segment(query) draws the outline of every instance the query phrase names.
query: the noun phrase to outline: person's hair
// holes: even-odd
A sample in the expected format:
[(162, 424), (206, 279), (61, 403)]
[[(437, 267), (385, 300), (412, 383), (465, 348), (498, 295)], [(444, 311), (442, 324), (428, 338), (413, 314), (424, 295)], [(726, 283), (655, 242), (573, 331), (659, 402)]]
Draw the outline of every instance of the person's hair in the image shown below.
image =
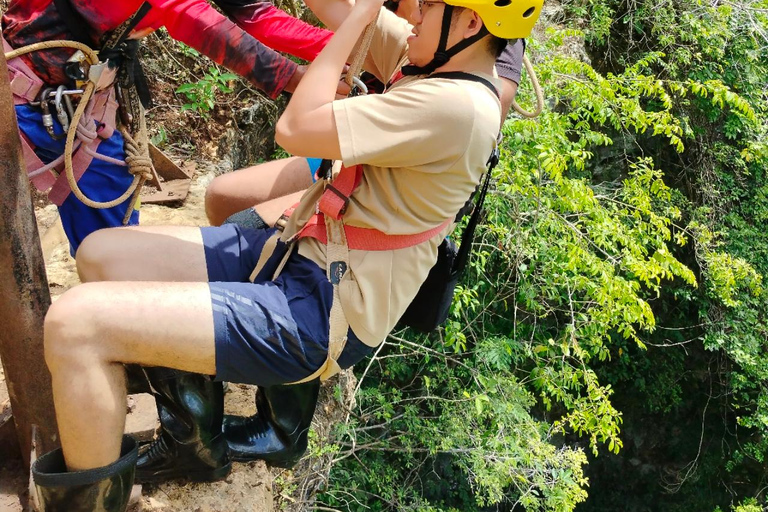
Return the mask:
[[(488, 36), (482, 39), (489, 53), (493, 55), (495, 59), (498, 58), (504, 50), (508, 42), (507, 40), (499, 37), (488, 34)], [(459, 6), (453, 6), (450, 26), (453, 28), (458, 19), (459, 16), (463, 11), (468, 9), (467, 7)]]
[(496, 36), (490, 35), (489, 40), (489, 49), (493, 55), (497, 58), (501, 56), (505, 49), (508, 43), (508, 40), (501, 38)]

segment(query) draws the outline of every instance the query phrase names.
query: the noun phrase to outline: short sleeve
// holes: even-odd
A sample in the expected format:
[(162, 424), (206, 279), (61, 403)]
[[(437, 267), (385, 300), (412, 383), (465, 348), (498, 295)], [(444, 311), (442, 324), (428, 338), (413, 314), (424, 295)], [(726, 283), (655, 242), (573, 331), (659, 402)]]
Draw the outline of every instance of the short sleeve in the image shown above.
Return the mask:
[(525, 39), (515, 39), (509, 40), (505, 48), (496, 61), (496, 67), (499, 77), (504, 78), (519, 84), (521, 76), (521, 70), (525, 46)]
[(412, 28), (407, 22), (386, 9), (382, 8), (377, 21), (376, 29), (373, 36), (369, 52), (363, 64), (363, 69), (374, 75), (381, 83), (386, 83), (399, 65), (405, 55), (407, 48), (407, 38)]
[(385, 94), (364, 96), (334, 101), (333, 107), (343, 162), (346, 166), (357, 165), (362, 163), (379, 167), (406, 167), (426, 172), (440, 172), (464, 154), (468, 146), (473, 127), (475, 108), (467, 90), (453, 81), (440, 79), (424, 79), (407, 85), (393, 89)]

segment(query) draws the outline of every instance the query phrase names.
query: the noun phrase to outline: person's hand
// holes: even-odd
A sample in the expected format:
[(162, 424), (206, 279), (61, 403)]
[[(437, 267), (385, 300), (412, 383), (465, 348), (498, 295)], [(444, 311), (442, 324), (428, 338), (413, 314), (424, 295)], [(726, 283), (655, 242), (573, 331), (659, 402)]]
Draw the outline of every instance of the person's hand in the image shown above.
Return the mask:
[(341, 99), (346, 98), (349, 94), (351, 89), (342, 77), (339, 82), (337, 86), (336, 99)]
[(284, 89), (284, 91), (289, 93), (293, 93), (306, 72), (308, 66), (302, 65), (298, 65), (293, 75), (292, 75)]

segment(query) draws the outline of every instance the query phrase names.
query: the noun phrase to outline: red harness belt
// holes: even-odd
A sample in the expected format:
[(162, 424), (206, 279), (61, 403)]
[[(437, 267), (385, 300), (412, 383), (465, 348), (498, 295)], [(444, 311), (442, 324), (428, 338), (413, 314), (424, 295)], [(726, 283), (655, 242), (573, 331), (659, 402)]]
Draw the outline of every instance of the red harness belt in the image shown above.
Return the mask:
[[(294, 238), (313, 237), (327, 246), (327, 235), (325, 219), (325, 214), (338, 221), (345, 214), (352, 193), (362, 180), (363, 168), (361, 164), (350, 168), (344, 166), (331, 183), (326, 184), (326, 188), (318, 203), (319, 212), (312, 216)], [(450, 218), (433, 228), (420, 233), (401, 235), (391, 235), (375, 229), (344, 225), (344, 231), (349, 249), (375, 251), (397, 250), (414, 246), (431, 239), (442, 231), (450, 224)], [(289, 216), (293, 208), (287, 211), (285, 215)]]

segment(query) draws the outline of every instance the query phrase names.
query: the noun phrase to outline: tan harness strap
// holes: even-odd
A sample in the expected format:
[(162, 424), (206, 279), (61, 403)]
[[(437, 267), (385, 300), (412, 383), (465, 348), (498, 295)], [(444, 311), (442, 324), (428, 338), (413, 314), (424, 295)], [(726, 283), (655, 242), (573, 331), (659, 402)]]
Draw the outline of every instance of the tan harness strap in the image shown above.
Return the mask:
[(349, 324), (344, 314), (340, 297), (340, 284), (343, 279), (350, 278), (348, 274), (349, 266), (349, 251), (344, 230), (343, 221), (332, 219), (326, 215), (326, 228), (328, 233), (327, 256), (327, 276), (333, 287), (333, 300), (329, 320), (330, 325), (329, 332), (329, 345), (328, 356), (323, 365), (309, 376), (294, 383), (299, 384), (319, 378), (324, 381), (342, 371), (337, 361), (343, 351), (348, 338)]

